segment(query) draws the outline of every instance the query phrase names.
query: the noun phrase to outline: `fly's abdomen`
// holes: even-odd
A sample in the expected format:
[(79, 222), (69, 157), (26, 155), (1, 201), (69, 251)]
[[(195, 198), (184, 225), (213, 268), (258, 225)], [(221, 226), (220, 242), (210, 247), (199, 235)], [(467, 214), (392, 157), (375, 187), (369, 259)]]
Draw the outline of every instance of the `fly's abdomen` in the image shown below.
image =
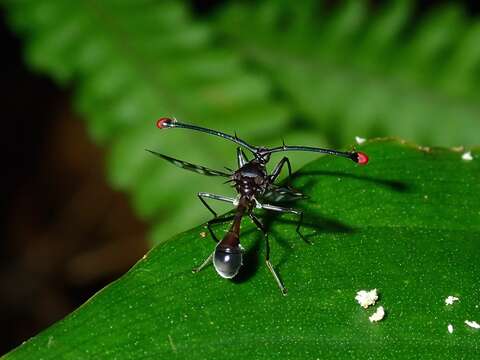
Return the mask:
[(240, 245), (229, 246), (225, 246), (220, 242), (217, 246), (214, 253), (213, 259), (213, 263), (216, 270), (218, 274), (224, 278), (228, 278), (229, 279), (234, 277), (238, 274), (239, 270), (242, 265), (242, 249)]

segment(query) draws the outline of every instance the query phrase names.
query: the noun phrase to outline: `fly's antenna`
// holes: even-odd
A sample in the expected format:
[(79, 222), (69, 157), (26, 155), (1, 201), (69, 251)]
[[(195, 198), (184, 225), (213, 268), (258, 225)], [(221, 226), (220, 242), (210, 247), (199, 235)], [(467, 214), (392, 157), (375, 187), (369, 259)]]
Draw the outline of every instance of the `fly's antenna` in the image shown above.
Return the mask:
[(264, 154), (270, 154), (275, 152), (292, 151), (302, 151), (322, 153), (337, 156), (344, 157), (352, 160), (360, 165), (366, 165), (368, 162), (368, 157), (365, 153), (361, 152), (352, 151), (350, 152), (346, 152), (329, 149), (315, 147), (301, 146), (286, 146), (284, 143), (283, 146), (267, 149), (261, 152)]
[(240, 139), (236, 135), (232, 136), (218, 131), (194, 125), (187, 124), (179, 122), (174, 118), (160, 118), (157, 122), (157, 126), (159, 129), (172, 128), (183, 128), (197, 131), (206, 133), (212, 135), (218, 136), (225, 139), (233, 142), (247, 149), (253, 153), (256, 154), (258, 150), (257, 147), (251, 145)]

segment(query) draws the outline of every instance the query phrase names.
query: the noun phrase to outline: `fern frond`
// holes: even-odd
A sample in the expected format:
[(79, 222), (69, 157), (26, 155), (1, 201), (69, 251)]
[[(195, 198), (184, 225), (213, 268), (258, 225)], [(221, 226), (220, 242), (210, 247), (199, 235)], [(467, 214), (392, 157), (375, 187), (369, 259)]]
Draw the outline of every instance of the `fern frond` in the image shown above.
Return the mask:
[[(178, 131), (160, 132), (155, 127), (155, 118), (166, 115), (229, 132), (241, 129), (241, 134), (253, 142), (265, 134), (280, 134), (286, 125), (289, 114), (289, 109), (271, 98), (271, 85), (263, 76), (246, 72), (238, 56), (214, 46), (210, 27), (194, 22), (183, 3), (175, 1), (130, 1), (108, 0), (102, 1), (4, 0), (12, 27), (26, 39), (26, 57), (29, 64), (37, 70), (48, 74), (61, 84), (75, 87), (74, 104), (87, 121), (89, 132), (96, 141), (110, 149), (107, 163), (109, 180), (117, 188), (130, 193), (136, 212), (145, 218), (162, 224), (160, 240), (208, 218), (195, 196), (196, 191), (228, 192), (229, 188), (217, 185), (212, 180), (185, 174), (145, 152), (146, 147), (188, 160), (216, 167), (233, 164), (235, 151), (229, 144), (213, 139)], [(186, 219), (185, 214), (192, 214), (191, 219)]]
[(316, 129), (337, 134), (339, 143), (348, 143), (356, 135), (396, 135), (433, 145), (477, 145), (480, 131), (479, 73), (480, 59), (480, 23), (466, 18), (458, 4), (439, 8), (418, 21), (413, 18), (413, 3), (409, 1), (395, 1), (376, 9), (369, 8), (366, 1), (346, 1), (331, 11), (311, 0), (305, 7), (293, 2), (269, 0), (262, 3), (260, 10), (246, 4), (232, 6), (217, 20), (217, 24), (235, 45), (231, 50), (240, 52), (247, 61), (255, 63), (268, 73), (294, 107), (294, 112), (303, 115)]
[[(228, 3), (217, 19), (201, 22), (189, 16), (186, 4), (176, 1), (131, 0), (77, 1), (71, 2), (51, 0), (3, 0), (11, 26), (26, 39), (26, 59), (32, 67), (53, 77), (58, 83), (75, 88), (74, 103), (86, 120), (90, 134), (100, 144), (108, 148), (108, 176), (114, 187), (130, 193), (136, 213), (156, 224), (154, 235), (157, 241), (209, 217), (193, 195), (197, 190), (228, 194), (228, 190), (207, 178), (188, 176), (144, 152), (146, 147), (176, 157), (215, 168), (234, 165), (234, 152), (230, 145), (195, 134), (174, 131), (160, 132), (154, 128), (154, 120), (160, 116), (171, 116), (231, 133), (236, 130), (252, 144), (277, 145), (282, 134), (288, 133), (286, 141), (318, 146), (325, 145), (323, 134), (329, 134), (331, 142), (340, 145), (350, 144), (355, 136), (395, 135), (426, 144), (465, 145), (478, 143), (480, 108), (478, 90), (480, 51), (480, 24), (466, 19), (459, 6), (452, 5), (427, 15), (417, 23), (412, 18), (412, 1), (391, 2), (374, 10), (369, 8), (366, 1), (349, 1), (330, 9), (312, 0), (297, 3), (286, 1), (266, 0), (256, 7), (248, 3)], [(295, 119), (305, 120), (302, 127), (296, 127)], [(309, 158), (301, 156), (295, 167)]]

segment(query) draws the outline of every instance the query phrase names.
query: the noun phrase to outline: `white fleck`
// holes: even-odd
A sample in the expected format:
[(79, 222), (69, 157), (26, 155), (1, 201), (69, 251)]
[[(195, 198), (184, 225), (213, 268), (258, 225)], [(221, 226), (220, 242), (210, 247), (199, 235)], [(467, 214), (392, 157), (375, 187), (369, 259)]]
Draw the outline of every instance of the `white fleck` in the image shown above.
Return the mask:
[(452, 305), (455, 301), (459, 301), (459, 298), (454, 296), (450, 296), (452, 295), (448, 296), (445, 300), (445, 304), (448, 305)]
[(363, 144), (366, 140), (367, 139), (357, 136), (356, 135), (355, 139), (358, 145), (359, 144)]
[(470, 327), (476, 329), (480, 329), (480, 324), (479, 324), (475, 321), (473, 321), (465, 320), (465, 324)]
[(367, 308), (371, 305), (374, 305), (378, 298), (377, 289), (374, 289), (369, 291), (363, 290), (357, 292), (357, 296), (355, 298), (362, 307)]
[(238, 195), (234, 200), (232, 204), (236, 207), (240, 204), (239, 203), (240, 195)]
[(462, 154), (462, 159), (468, 161), (469, 161), (473, 160), (473, 157), (470, 151), (466, 152)]
[(427, 146), (418, 146), (418, 148), (420, 151), (429, 152), (431, 151), (431, 148)]
[(379, 306), (374, 314), (372, 314), (369, 318), (370, 322), (376, 322), (380, 321), (384, 318), (385, 314), (385, 310), (384, 310), (383, 306)]
[(447, 329), (450, 334), (454, 332), (453, 331), (454, 329), (452, 324), (448, 324)]

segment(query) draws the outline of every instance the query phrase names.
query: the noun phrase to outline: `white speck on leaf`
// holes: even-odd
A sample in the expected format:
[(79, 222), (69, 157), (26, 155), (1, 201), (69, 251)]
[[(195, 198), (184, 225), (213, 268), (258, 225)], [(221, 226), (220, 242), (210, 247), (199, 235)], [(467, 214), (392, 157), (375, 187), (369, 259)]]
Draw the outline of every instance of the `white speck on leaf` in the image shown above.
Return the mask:
[(374, 314), (372, 314), (369, 318), (370, 322), (376, 322), (380, 321), (384, 318), (385, 314), (385, 310), (384, 310), (383, 306), (379, 306)]
[(356, 135), (355, 139), (358, 145), (359, 144), (363, 144), (366, 140), (367, 139), (357, 136)]
[(465, 320), (465, 324), (470, 327), (476, 329), (480, 329), (480, 324), (479, 324), (475, 321), (473, 321)]
[(466, 152), (462, 154), (462, 159), (466, 161), (470, 161), (473, 160), (473, 157), (470, 151)]
[(451, 332), (452, 334), (454, 329), (452, 324), (448, 324), (447, 328), (449, 333), (451, 334)]
[(452, 305), (455, 301), (459, 301), (459, 298), (454, 296), (450, 296), (452, 295), (448, 296), (445, 300), (445, 304), (448, 305)]
[(378, 299), (377, 289), (375, 289), (368, 291), (364, 290), (358, 291), (356, 296), (355, 298), (362, 307), (366, 309), (370, 306), (375, 304), (375, 303)]

